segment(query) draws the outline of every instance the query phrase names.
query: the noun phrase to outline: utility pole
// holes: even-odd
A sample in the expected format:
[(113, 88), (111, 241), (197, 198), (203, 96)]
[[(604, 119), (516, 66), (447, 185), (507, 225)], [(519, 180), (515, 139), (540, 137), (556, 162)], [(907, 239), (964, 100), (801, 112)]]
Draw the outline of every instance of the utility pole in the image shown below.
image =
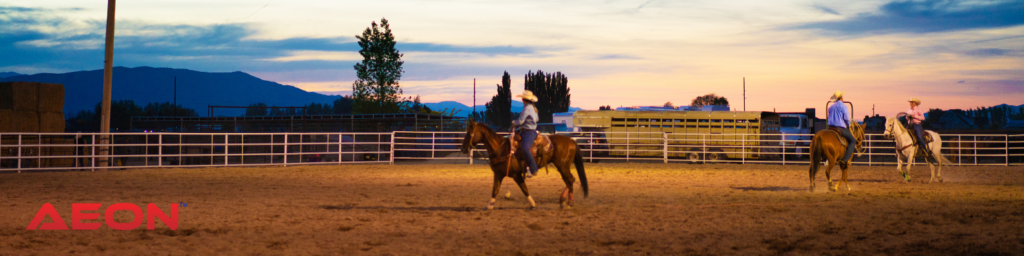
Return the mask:
[(746, 99), (745, 80), (745, 77), (743, 77), (743, 111), (746, 111), (745, 105)]
[(177, 112), (176, 93), (176, 77), (174, 77), (174, 92), (173, 103), (174, 101), (172, 108), (173, 113), (171, 114), (176, 116), (178, 114)]
[[(101, 144), (111, 144), (110, 135), (106, 134), (110, 132), (110, 119), (111, 97), (112, 71), (115, 18), (115, 14), (116, 0), (108, 0), (108, 4), (106, 28), (106, 35), (104, 65), (104, 75), (103, 88), (101, 122), (100, 132), (104, 134), (100, 136)], [(101, 168), (109, 165), (109, 158), (104, 157), (110, 153), (110, 147), (105, 145), (100, 148), (99, 153), (101, 157), (98, 163)]]
[(476, 112), (476, 80), (474, 77), (473, 84), (473, 113), (471, 113), (471, 118), (473, 114), (474, 116)]

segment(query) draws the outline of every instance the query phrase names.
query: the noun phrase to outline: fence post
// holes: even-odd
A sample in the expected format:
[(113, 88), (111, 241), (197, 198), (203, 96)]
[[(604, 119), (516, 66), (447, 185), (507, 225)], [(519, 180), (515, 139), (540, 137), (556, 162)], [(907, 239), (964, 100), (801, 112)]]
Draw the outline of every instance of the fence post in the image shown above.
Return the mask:
[(747, 151), (745, 150), (746, 142), (746, 136), (744, 135), (745, 136), (741, 136), (741, 154), (742, 152), (741, 159), (741, 164), (745, 164), (745, 158)]
[(284, 166), (287, 167), (288, 159), (288, 145), (289, 147), (288, 139), (288, 135), (290, 134), (286, 133), (284, 135), (284, 144), (283, 153), (284, 157), (283, 162)]
[[(782, 164), (785, 165), (786, 157), (786, 142), (785, 135), (784, 135), (781, 137), (782, 141), (782, 153), (781, 151), (782, 157)], [(794, 144), (795, 146), (794, 153), (796, 153), (796, 143)]]
[(224, 165), (227, 166), (229, 157), (228, 155), (229, 153), (229, 144), (228, 142), (229, 136), (230, 135), (226, 134), (224, 136)]
[(978, 158), (977, 145), (977, 137), (976, 133), (973, 137), (974, 147), (973, 153), (974, 157), (974, 165), (978, 165), (979, 164), (977, 158)]
[(394, 131), (392, 131), (390, 141), (391, 141), (390, 146), (389, 164), (394, 164), (395, 156), (395, 142), (396, 132)]
[(669, 146), (668, 145), (668, 133), (664, 133), (663, 131), (663, 163), (668, 163)]
[(91, 166), (90, 171), (95, 171), (96, 163), (96, 140), (96, 136), (94, 133), (92, 136), (92, 141), (91, 139), (92, 146), (90, 152), (92, 156), (91, 161)]
[(706, 164), (707, 158), (706, 134), (701, 134), (702, 150), (703, 157), (701, 158), (703, 164)]
[(158, 166), (161, 166), (162, 168), (162, 159), (163, 161), (162, 152), (163, 145), (162, 140), (163, 134), (161, 133), (157, 135), (158, 137)]
[(1005, 166), (1009, 166), (1009, 152), (1008, 154), (1009, 149), (1008, 144), (1009, 144), (1008, 135), (1004, 135), (1004, 152)]
[(21, 173), (22, 165), (22, 158), (21, 160), (22, 154), (22, 136), (24, 135), (18, 134), (18, 138), (17, 157), (18, 157), (17, 161), (17, 165), (18, 173)]

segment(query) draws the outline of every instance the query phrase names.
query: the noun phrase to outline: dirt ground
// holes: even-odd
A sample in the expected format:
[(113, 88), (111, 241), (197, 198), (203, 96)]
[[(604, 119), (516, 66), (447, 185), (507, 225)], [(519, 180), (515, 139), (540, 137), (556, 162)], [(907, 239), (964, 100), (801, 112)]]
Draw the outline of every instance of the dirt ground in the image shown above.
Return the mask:
[[(808, 166), (651, 164), (601, 164), (586, 164), (591, 190), (589, 199), (578, 194), (575, 208), (560, 211), (557, 200), (563, 186), (555, 171), (527, 180), (539, 208), (531, 210), (513, 181), (507, 179), (502, 194), (511, 189), (512, 199), (499, 199), (495, 210), (484, 209), (490, 196), (492, 174), (485, 165), (357, 165), (244, 168), (149, 169), (112, 171), (0, 174), (0, 255), (110, 254), (121, 255), (266, 255), (290, 254), (331, 255), (686, 255), (690, 254), (799, 255), (854, 255), (877, 254), (924, 255), (1020, 255), (1024, 248), (1024, 167), (947, 167), (944, 173), (945, 183), (927, 184), (927, 167), (916, 166), (913, 183), (904, 183), (892, 166), (878, 167), (852, 166), (850, 175), (852, 191), (827, 192), (824, 172), (817, 177), (818, 190), (808, 192)], [(158, 222), (157, 229), (121, 231), (104, 226), (97, 230), (25, 230), (35, 213), (47, 202), (52, 203), (70, 228), (72, 203), (103, 203), (103, 209), (113, 203), (157, 204), (166, 211), (169, 204), (183, 202), (188, 206), (180, 208), (180, 227), (173, 231)], [(131, 212), (118, 211), (114, 218), (119, 222), (131, 222)]]

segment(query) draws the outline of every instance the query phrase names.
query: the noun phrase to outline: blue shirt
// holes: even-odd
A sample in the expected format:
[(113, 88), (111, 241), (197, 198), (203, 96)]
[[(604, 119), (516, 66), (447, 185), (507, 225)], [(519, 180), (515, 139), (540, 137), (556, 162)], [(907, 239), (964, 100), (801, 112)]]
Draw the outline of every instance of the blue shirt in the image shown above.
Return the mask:
[(520, 114), (520, 119), (514, 120), (515, 124), (521, 126), (521, 128), (529, 130), (536, 130), (537, 126), (536, 122), (539, 120), (538, 115), (535, 108), (533, 104), (525, 104), (523, 110)]
[(851, 118), (847, 107), (843, 101), (837, 100), (834, 104), (829, 107), (827, 111), (828, 116), (827, 119), (827, 125), (832, 126), (847, 128), (849, 123), (851, 123)]

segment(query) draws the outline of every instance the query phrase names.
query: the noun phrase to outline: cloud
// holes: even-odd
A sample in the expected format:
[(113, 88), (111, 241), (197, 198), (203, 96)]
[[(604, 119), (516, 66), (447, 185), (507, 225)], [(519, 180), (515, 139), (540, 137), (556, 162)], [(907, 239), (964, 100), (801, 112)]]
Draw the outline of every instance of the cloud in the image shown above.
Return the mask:
[(1003, 49), (991, 48), (986, 48), (984, 49), (978, 49), (972, 50), (965, 52), (966, 55), (978, 57), (1004, 56), (1009, 54), (1011, 51)]
[(889, 2), (881, 6), (878, 13), (862, 13), (844, 20), (815, 22), (789, 27), (789, 29), (804, 29), (819, 30), (828, 34), (841, 35), (885, 34), (898, 33), (929, 33), (996, 28), (1000, 28), (1024, 25), (1024, 1), (1015, 0), (1003, 1), (993, 1), (982, 3), (960, 0), (926, 0), (922, 1), (897, 1)]
[(815, 9), (825, 13), (836, 15), (841, 15), (841, 14), (833, 9), (820, 4), (814, 4), (812, 7)]
[[(253, 25), (237, 23), (205, 25), (156, 24), (132, 20), (118, 21), (115, 39), (115, 66), (154, 66), (186, 68), (207, 71), (228, 71), (245, 70), (250, 72), (337, 68), (350, 69), (354, 62), (362, 59), (357, 52), (360, 48), (353, 37), (339, 37), (317, 38), (301, 37), (273, 40), (251, 39), (260, 32)], [(96, 64), (81, 60), (102, 60), (105, 32), (105, 22), (72, 20), (58, 15), (61, 11), (51, 9), (12, 7), (0, 7), (0, 49), (0, 67), (25, 66), (48, 69), (54, 71), (72, 71), (96, 68)], [(412, 52), (476, 54), (487, 56), (532, 54), (538, 50), (528, 47), (455, 45), (417, 42), (398, 42), (396, 47), (403, 53)]]

